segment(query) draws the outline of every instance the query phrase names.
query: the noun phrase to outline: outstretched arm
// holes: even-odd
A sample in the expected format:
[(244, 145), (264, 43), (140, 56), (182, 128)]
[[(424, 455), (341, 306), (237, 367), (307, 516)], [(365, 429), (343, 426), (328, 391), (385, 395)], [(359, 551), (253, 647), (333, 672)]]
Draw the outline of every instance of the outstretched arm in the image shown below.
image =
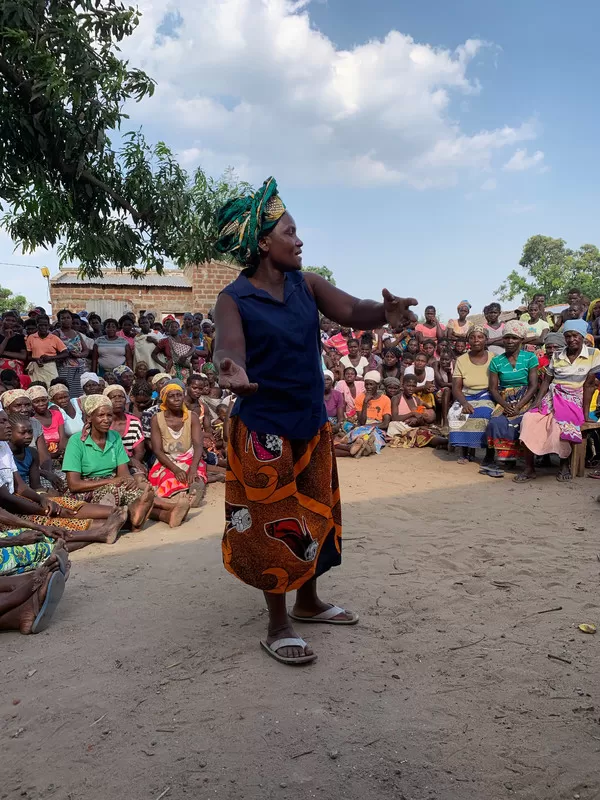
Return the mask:
[(383, 302), (378, 302), (371, 300), (362, 300), (346, 293), (331, 284), (319, 275), (312, 273), (303, 273), (306, 282), (313, 294), (319, 309), (325, 316), (341, 325), (363, 330), (380, 327), (389, 322), (393, 327), (400, 327), (409, 322), (414, 322), (416, 318), (409, 307), (417, 304), (417, 300), (413, 298), (400, 298), (393, 295), (386, 289), (382, 290)]

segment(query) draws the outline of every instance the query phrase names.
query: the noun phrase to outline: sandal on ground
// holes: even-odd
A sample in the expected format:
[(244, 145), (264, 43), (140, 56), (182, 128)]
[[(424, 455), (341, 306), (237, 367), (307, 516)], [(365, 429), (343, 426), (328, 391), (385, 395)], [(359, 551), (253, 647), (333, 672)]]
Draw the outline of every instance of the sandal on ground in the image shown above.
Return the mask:
[(277, 651), (285, 647), (297, 647), (306, 648), (307, 644), (304, 640), (298, 637), (286, 638), (279, 639), (270, 644), (265, 640), (260, 641), (261, 646), (272, 658), (281, 663), (288, 665), (301, 665), (314, 662), (317, 658), (316, 654), (300, 656), (301, 657), (286, 657), (279, 655)]
[[(354, 625), (358, 623), (359, 619), (359, 615), (353, 612), (349, 612), (342, 608), (334, 605), (328, 609), (313, 616), (307, 617), (295, 615), (293, 611), (288, 614), (290, 618), (296, 621), (308, 623), (324, 623), (338, 625)], [(341, 614), (350, 614), (350, 619), (334, 619)]]
[(470, 463), (471, 459), (467, 457), (462, 456), (457, 459), (456, 463), (460, 465), (464, 465)]
[[(51, 574), (48, 584), (44, 601), (37, 613), (31, 629), (32, 634), (40, 633), (48, 626), (55, 611), (63, 595), (65, 587), (65, 578), (60, 570)], [(36, 606), (37, 592), (34, 596), (34, 611)]]
[(482, 465), (478, 473), (494, 478), (504, 478), (504, 471), (494, 466), (484, 466)]
[(537, 478), (537, 475), (528, 475), (524, 473), (520, 473), (512, 478), (513, 482), (519, 483), (523, 483), (528, 482)]
[(592, 472), (588, 473), (588, 477), (593, 479), (597, 479), (600, 480), (600, 470), (595, 470)]
[(556, 480), (560, 482), (568, 482), (572, 481), (573, 477), (571, 472), (570, 470), (566, 472), (559, 472), (556, 476)]

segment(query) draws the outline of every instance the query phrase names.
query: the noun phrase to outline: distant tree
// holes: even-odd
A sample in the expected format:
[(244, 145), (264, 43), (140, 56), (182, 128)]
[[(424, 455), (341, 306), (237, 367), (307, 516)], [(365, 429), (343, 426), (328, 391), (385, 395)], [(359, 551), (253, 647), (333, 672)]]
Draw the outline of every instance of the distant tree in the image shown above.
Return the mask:
[(316, 273), (320, 275), (324, 278), (334, 286), (336, 286), (336, 282), (334, 278), (333, 273), (330, 269), (325, 266), (321, 266), (319, 267), (303, 267), (303, 271)]
[(10, 310), (14, 310), (21, 314), (23, 314), (31, 305), (23, 295), (14, 295), (11, 290), (0, 287), (0, 313)]
[(585, 244), (575, 251), (567, 248), (564, 240), (541, 235), (536, 235), (529, 238), (524, 246), (522, 256), (519, 262), (522, 271), (513, 270), (495, 293), (503, 300), (513, 300), (526, 301), (536, 293), (545, 293), (547, 305), (565, 302), (568, 290), (573, 287), (579, 288), (585, 296), (592, 299), (600, 296), (600, 250), (595, 245)]
[(166, 261), (183, 265), (210, 260), (215, 254), (214, 209), (245, 185), (237, 182), (230, 172), (215, 182), (199, 168), (191, 179), (163, 142), (150, 147), (139, 132), (126, 134), (124, 143), (113, 146), (109, 136), (119, 137), (126, 104), (153, 95), (154, 80), (119, 57), (119, 43), (133, 32), (140, 20), (137, 9), (119, 0), (1, 0), (0, 5), (0, 206), (5, 212), (2, 222), (12, 239), (26, 251), (57, 246), (61, 263), (76, 262), (84, 275), (98, 277), (104, 267), (113, 266), (139, 274), (154, 269), (161, 271)]

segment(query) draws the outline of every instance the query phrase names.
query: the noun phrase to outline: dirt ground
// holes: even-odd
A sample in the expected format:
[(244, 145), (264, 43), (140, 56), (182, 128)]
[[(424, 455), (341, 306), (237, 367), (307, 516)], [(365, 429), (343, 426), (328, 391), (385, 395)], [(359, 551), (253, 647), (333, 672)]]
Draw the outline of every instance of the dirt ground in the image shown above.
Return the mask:
[(345, 525), (344, 564), (321, 581), (323, 597), (361, 613), (358, 627), (300, 626), (320, 657), (316, 665), (292, 669), (273, 662), (257, 646), (266, 622), (260, 595), (225, 573), (221, 566), (222, 486), (209, 486), (208, 503), (176, 532), (154, 522), (142, 534), (125, 536), (114, 546), (94, 546), (75, 554), (67, 590), (50, 629), (38, 636), (2, 635), (2, 758), (0, 798), (71, 800), (286, 799), (360, 800), (371, 798), (462, 800), (600, 798), (600, 637), (578, 632), (578, 623), (600, 623), (597, 483), (585, 478), (566, 486), (549, 475), (525, 486), (478, 476), (476, 465), (458, 466), (444, 453), (388, 450), (376, 458), (340, 461)]

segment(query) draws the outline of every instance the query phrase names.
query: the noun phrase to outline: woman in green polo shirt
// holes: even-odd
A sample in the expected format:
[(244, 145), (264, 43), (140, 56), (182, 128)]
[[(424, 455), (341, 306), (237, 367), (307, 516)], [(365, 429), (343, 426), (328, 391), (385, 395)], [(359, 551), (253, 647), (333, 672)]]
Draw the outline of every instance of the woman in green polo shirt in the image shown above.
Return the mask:
[(492, 398), (497, 403), (487, 427), (487, 451), (480, 471), (492, 477), (502, 477), (503, 473), (498, 467), (509, 462), (515, 463), (522, 451), (519, 436), (524, 413), (529, 409), (537, 392), (539, 363), (535, 353), (523, 350), (522, 345), (528, 334), (528, 325), (518, 320), (511, 320), (505, 324), (503, 339), (504, 353), (494, 357), (489, 366), (489, 391)]
[(117, 506), (127, 507), (132, 530), (140, 530), (151, 512), (154, 498), (152, 487), (147, 484), (139, 486), (128, 471), (129, 459), (118, 432), (110, 429), (113, 415), (111, 400), (103, 395), (91, 395), (83, 399), (82, 406), (87, 419), (81, 435), (70, 436), (63, 461), (63, 470), (66, 474), (70, 496), (96, 504), (111, 494)]

